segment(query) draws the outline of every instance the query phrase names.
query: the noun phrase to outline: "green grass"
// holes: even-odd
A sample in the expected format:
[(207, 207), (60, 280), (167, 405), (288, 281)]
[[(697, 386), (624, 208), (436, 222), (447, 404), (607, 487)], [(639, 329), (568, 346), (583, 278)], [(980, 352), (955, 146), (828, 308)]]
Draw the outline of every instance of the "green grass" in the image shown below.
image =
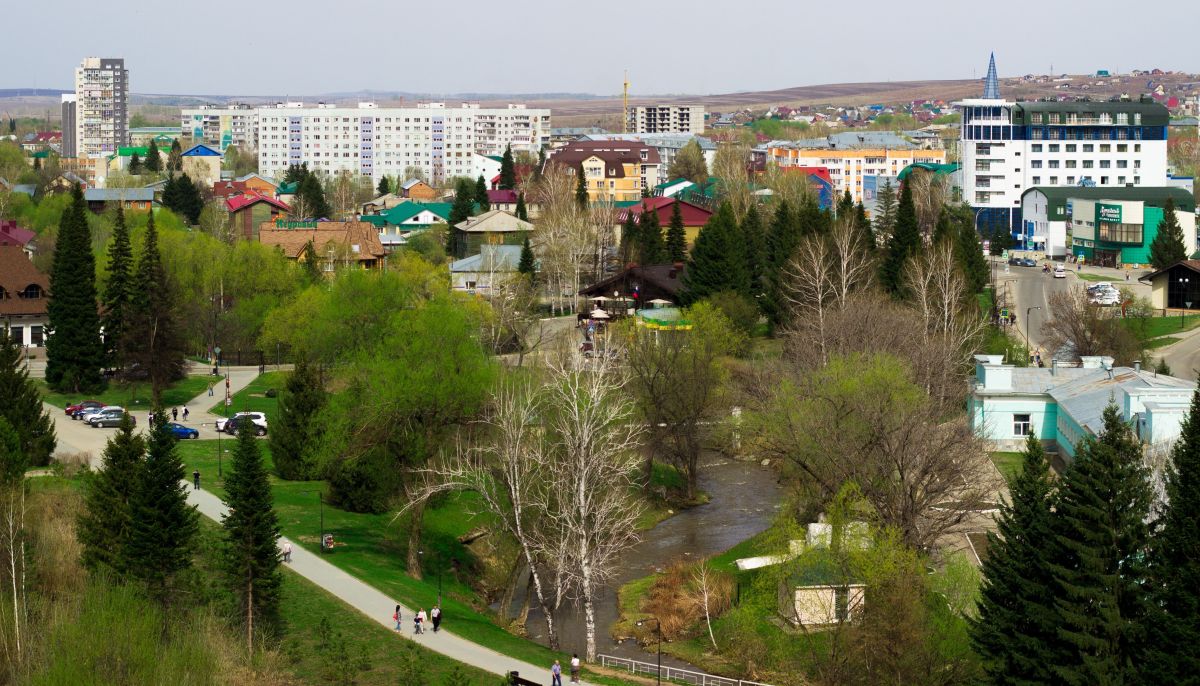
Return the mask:
[[(269, 398), (265, 396), (265, 392), (270, 389), (281, 390), (285, 383), (287, 372), (277, 371), (270, 371), (258, 376), (244, 388), (233, 395), (231, 411), (261, 411), (267, 415), (268, 424), (274, 422), (278, 406), (277, 398)], [(223, 415), (225, 409), (223, 400), (219, 399), (209, 410), (214, 414)], [(223, 396), (223, 387), (218, 379), (218, 386), (214, 391)]]
[(1151, 350), (1170, 345), (1182, 339), (1172, 336), (1165, 336), (1150, 340), (1145, 343), (1145, 348)]
[(1200, 325), (1200, 315), (1186, 315), (1182, 317), (1174, 314), (1160, 317), (1129, 317), (1121, 320), (1123, 325), (1144, 340), (1149, 341), (1156, 338), (1189, 330)]
[[(44, 380), (36, 379), (45, 402), (60, 408), (89, 399), (99, 401), (109, 405), (119, 405), (132, 410), (149, 410), (150, 388), (145, 382), (130, 385), (110, 383), (107, 389), (100, 393), (90, 395), (52, 391), (45, 384)], [(180, 406), (205, 392), (211, 377), (203, 376), (189, 376), (173, 384), (163, 391), (162, 400), (165, 407)]]
[(1090, 282), (1120, 282), (1120, 280), (1113, 277), (1104, 275), (1087, 273), (1077, 271), (1074, 272), (1079, 279)]
[(1009, 452), (1000, 451), (988, 453), (993, 463), (1005, 478), (1009, 479), (1013, 478), (1020, 473), (1022, 466), (1023, 454), (1020, 452)]

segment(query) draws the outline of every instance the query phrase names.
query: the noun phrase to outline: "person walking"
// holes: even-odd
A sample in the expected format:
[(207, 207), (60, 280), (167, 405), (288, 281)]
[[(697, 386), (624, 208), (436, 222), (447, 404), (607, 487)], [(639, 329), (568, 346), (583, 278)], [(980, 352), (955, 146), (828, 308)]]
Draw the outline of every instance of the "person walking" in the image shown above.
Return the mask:
[(200, 490), (200, 473), (198, 469), (193, 472), (193, 476), (194, 490)]
[(570, 667), (571, 683), (580, 683), (579, 675), (580, 677), (581, 661), (576, 652), (570, 662)]
[(178, 407), (173, 407), (171, 411), (172, 415), (172, 421), (178, 421)]
[(440, 605), (436, 605), (431, 609), (430, 614), (434, 633), (438, 633), (441, 620), (441, 612)]
[(190, 413), (189, 409), (186, 405), (183, 410), (183, 418), (185, 422), (187, 421)]
[(399, 633), (402, 629), (401, 623), (402, 619), (401, 612), (401, 606), (397, 604), (393, 615), (393, 619), (395, 623), (395, 631)]
[(208, 397), (213, 397), (214, 395), (214, 383), (210, 383), (208, 386)]
[(283, 560), (286, 564), (291, 562), (292, 544), (288, 541), (284, 541), (282, 546)]
[(561, 677), (561, 667), (559, 661), (556, 659), (551, 669), (552, 681), (551, 686), (562, 686)]
[(423, 627), (424, 623), (427, 618), (426, 611), (421, 607), (415, 617), (415, 633), (419, 634), (423, 633)]

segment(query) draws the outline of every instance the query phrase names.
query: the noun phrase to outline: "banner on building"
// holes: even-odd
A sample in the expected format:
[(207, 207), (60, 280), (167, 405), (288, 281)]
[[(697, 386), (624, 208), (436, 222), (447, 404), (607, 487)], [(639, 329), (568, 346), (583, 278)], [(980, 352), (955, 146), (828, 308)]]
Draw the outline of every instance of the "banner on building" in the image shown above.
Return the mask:
[(1122, 223), (1122, 207), (1119, 205), (1100, 203), (1096, 203), (1096, 221), (1110, 223)]

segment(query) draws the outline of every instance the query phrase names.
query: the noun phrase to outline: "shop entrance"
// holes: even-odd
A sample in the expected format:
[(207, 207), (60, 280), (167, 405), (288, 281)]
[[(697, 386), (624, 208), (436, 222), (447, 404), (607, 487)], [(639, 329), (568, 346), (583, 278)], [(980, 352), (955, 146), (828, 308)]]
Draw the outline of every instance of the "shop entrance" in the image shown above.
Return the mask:
[(1115, 268), (1118, 267), (1120, 259), (1120, 250), (1105, 250), (1097, 248), (1094, 252), (1094, 256), (1093, 263), (1098, 266)]

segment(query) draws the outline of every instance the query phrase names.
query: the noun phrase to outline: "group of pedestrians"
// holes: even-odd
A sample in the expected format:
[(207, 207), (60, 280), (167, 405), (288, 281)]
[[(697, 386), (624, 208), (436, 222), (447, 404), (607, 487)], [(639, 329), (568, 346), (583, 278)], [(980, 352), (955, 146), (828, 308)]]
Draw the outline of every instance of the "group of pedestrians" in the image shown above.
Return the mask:
[[(578, 654), (573, 654), (570, 664), (570, 669), (571, 683), (579, 683), (581, 664)], [(561, 674), (562, 669), (559, 661), (556, 659), (551, 669), (552, 682), (551, 686), (562, 686)]]
[[(425, 608), (420, 608), (413, 618), (414, 625), (413, 634), (420, 634), (425, 633), (425, 625), (432, 624), (433, 633), (439, 632), (442, 615), (440, 605), (435, 605), (427, 615)], [(400, 605), (396, 605), (393, 617), (395, 624), (395, 629), (398, 633), (402, 628), (402, 614)]]

